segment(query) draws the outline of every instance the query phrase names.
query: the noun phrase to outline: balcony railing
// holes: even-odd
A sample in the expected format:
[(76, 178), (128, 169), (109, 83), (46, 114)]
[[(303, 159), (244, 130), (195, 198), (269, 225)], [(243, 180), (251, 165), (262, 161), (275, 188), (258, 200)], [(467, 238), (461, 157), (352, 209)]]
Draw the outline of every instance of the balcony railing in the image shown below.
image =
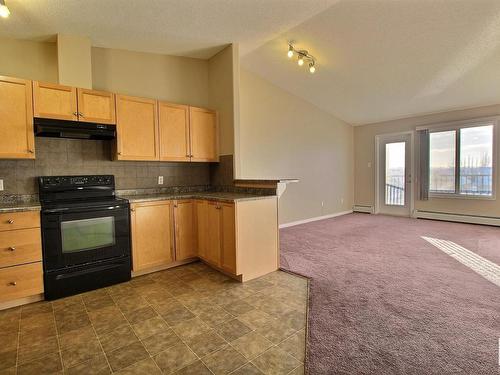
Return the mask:
[[(492, 195), (493, 181), (491, 174), (462, 174), (460, 177), (460, 186), (459, 193), (465, 195), (473, 195), (488, 196)], [(455, 175), (431, 175), (431, 183), (430, 192), (437, 193), (447, 193), (454, 194), (455, 180)]]
[(385, 205), (391, 205), (404, 206), (405, 202), (405, 192), (404, 185), (405, 181), (404, 176), (386, 176), (385, 193)]

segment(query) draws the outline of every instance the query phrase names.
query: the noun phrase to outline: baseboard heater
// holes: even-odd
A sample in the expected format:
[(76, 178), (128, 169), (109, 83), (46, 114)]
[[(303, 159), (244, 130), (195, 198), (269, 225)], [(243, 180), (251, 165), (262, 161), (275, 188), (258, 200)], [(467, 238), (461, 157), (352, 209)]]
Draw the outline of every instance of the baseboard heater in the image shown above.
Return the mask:
[(353, 210), (353, 212), (368, 213), (372, 214), (373, 212), (373, 207), (369, 205), (354, 205)]
[(500, 218), (496, 217), (479, 216), (475, 215), (455, 214), (439, 212), (427, 211), (416, 210), (416, 216), (417, 218), (438, 220), (458, 222), (475, 224), (479, 224), (495, 226), (500, 226)]

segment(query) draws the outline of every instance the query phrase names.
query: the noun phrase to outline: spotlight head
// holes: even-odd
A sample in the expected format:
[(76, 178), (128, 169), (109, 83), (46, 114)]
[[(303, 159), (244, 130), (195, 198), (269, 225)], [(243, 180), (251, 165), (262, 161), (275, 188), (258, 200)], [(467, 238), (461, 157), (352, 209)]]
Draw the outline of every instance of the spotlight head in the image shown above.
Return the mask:
[(4, 0), (0, 0), (0, 17), (4, 18), (8, 18), (10, 14), (10, 12), (8, 8), (5, 4), (5, 2)]

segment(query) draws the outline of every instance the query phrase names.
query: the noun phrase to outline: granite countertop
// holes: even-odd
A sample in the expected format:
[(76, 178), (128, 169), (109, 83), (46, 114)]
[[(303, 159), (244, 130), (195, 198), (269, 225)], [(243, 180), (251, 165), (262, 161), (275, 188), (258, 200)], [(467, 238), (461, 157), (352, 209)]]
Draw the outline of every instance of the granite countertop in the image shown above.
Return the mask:
[(231, 202), (254, 200), (264, 199), (276, 197), (275, 195), (256, 195), (239, 193), (219, 192), (190, 192), (188, 193), (162, 193), (152, 194), (130, 195), (119, 195), (119, 197), (129, 200), (130, 203), (174, 199), (202, 199), (218, 201)]
[[(148, 194), (126, 195), (117, 195), (121, 198), (127, 199), (130, 203), (174, 199), (202, 199), (218, 201), (231, 202), (254, 200), (276, 197), (275, 195), (256, 195), (240, 193), (218, 192), (187, 192), (183, 193), (158, 193)], [(41, 207), (38, 201), (33, 201), (31, 202), (10, 202), (0, 203), (0, 213), (5, 213), (29, 211), (39, 211)]]
[(22, 212), (25, 211), (39, 211), (41, 208), (39, 203), (37, 202), (20, 202), (12, 203), (14, 202), (11, 202), (7, 203), (0, 203), (0, 213)]

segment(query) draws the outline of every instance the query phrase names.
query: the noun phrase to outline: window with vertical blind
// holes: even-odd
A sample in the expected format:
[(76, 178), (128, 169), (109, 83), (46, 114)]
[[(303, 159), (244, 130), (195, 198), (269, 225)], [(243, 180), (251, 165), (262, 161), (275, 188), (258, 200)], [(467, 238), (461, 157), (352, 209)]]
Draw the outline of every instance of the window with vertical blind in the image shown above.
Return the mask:
[(496, 121), (491, 121), (472, 124), (465, 124), (452, 128), (430, 130), (429, 137), (429, 191), (432, 195), (480, 197), (490, 198), (495, 195), (495, 133)]

